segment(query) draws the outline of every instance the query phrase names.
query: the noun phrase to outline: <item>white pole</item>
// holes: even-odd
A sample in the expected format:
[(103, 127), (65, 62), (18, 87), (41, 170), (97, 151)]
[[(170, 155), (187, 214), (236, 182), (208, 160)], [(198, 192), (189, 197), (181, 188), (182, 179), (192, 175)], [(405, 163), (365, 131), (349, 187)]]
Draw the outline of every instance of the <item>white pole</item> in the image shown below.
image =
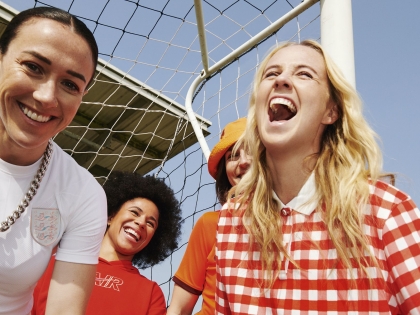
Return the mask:
[(190, 87), (187, 93), (185, 104), (186, 111), (198, 141), (205, 157), (208, 160), (210, 153), (211, 152), (203, 134), (200, 123), (199, 123), (195, 114), (192, 108), (192, 102), (195, 91), (201, 82), (205, 80), (204, 74), (204, 70), (201, 75), (195, 78)]
[(201, 0), (194, 0), (194, 4), (196, 15), (197, 22), (197, 26), (199, 38), (201, 52), (203, 67), (204, 72), (207, 73), (209, 65), (208, 58), (207, 44), (206, 41), (205, 30), (204, 15), (202, 9), (202, 5)]
[(356, 88), (355, 68), (354, 57), (353, 31), (352, 16), (352, 11), (351, 0), (321, 0), (321, 42), (323, 47), (339, 67), (348, 81)]
[(268, 36), (275, 32), (288, 22), (319, 1), (320, 0), (304, 0), (292, 10), (281, 17), (266, 28), (216, 63), (212, 66), (208, 68), (208, 62), (207, 49), (204, 25), (204, 16), (202, 11), (201, 0), (195, 0), (197, 20), (197, 24), (200, 42), (203, 66), (204, 68), (200, 75), (193, 81), (188, 91), (185, 102), (185, 108), (203, 152), (207, 160), (210, 154), (210, 150), (202, 132), (200, 125), (192, 108), (192, 100), (196, 89), (200, 83), (213, 74), (250, 49)]

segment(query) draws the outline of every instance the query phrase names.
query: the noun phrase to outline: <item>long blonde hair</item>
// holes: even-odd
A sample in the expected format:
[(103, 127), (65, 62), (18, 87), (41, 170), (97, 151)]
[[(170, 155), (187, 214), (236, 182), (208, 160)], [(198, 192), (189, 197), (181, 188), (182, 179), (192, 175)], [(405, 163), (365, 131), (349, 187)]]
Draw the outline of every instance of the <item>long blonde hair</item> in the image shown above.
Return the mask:
[(272, 266), (281, 266), (280, 253), (292, 261), (284, 246), (281, 233), (281, 220), (277, 202), (272, 198), (273, 179), (266, 160), (266, 150), (259, 136), (255, 114), (257, 93), (264, 69), (272, 56), (281, 49), (293, 45), (299, 45), (311, 48), (318, 52), (324, 59), (330, 87), (330, 94), (338, 109), (339, 117), (335, 123), (326, 127), (321, 140), (320, 152), (315, 156), (316, 160), (313, 171), (315, 175), (318, 210), (325, 206), (326, 211), (322, 215), (330, 237), (337, 251), (338, 257), (347, 268), (351, 268), (353, 258), (361, 270), (366, 274), (366, 259), (364, 252), (369, 252), (369, 243), (363, 230), (363, 205), (367, 203), (369, 196), (369, 181), (374, 182), (379, 178), (382, 165), (381, 151), (375, 139), (376, 135), (362, 115), (362, 103), (356, 91), (345, 79), (337, 67), (316, 41), (307, 40), (300, 43), (285, 43), (271, 50), (261, 63), (255, 77), (251, 94), (247, 126), (243, 138), (245, 148), (252, 154), (253, 162), (249, 172), (243, 177), (236, 190), (241, 192), (239, 202), (244, 205), (246, 203), (243, 222), (253, 244), (260, 247), (263, 271), (267, 271), (270, 279), (268, 285), (272, 285), (276, 276)]

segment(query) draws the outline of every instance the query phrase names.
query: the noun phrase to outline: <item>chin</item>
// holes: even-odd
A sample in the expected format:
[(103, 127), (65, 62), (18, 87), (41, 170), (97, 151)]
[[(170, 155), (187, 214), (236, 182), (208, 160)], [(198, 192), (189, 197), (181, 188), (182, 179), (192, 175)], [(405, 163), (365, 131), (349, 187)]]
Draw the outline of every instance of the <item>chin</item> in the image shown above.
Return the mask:
[(240, 178), (235, 180), (234, 181), (234, 185), (231, 186), (235, 186), (238, 185), (241, 179)]

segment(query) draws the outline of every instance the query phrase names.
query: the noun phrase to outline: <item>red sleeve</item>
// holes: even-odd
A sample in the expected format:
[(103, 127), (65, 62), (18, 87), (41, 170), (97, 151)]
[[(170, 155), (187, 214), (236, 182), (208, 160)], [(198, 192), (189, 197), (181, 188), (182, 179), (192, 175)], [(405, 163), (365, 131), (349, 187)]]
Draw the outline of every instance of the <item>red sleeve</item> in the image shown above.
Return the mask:
[(46, 270), (43, 275), (39, 280), (36, 286), (33, 294), (34, 302), (32, 310), (30, 315), (44, 315), (45, 313), (47, 299), (49, 287), (52, 276), (53, 271), (55, 262), (55, 256), (52, 256)]
[(199, 218), (191, 233), (187, 247), (180, 265), (175, 275), (173, 281), (192, 294), (200, 295), (203, 290), (206, 277), (206, 272), (209, 253), (211, 253), (216, 241), (216, 232), (219, 212), (207, 212)]
[(416, 314), (420, 313), (420, 237), (420, 211), (410, 198), (401, 202), (393, 210), (391, 215), (386, 221), (383, 233), (383, 239), (385, 247), (385, 251), (390, 272), (390, 280), (398, 301), (402, 314)]
[(166, 313), (166, 305), (164, 295), (160, 287), (155, 283), (153, 283), (152, 293), (151, 294), (150, 305), (147, 314), (150, 315), (165, 315)]

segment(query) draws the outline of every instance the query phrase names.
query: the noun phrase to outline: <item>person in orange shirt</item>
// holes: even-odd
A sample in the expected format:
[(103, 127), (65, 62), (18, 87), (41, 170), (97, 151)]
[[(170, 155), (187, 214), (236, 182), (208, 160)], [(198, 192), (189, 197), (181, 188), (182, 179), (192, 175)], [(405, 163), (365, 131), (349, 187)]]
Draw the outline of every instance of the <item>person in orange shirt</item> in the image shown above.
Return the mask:
[[(218, 218), (218, 212), (207, 212), (198, 220), (192, 231), (187, 248), (181, 263), (176, 273), (173, 278), (175, 284), (171, 302), (167, 312), (167, 314), (173, 315), (178, 314), (191, 314), (200, 295), (203, 299), (202, 310), (196, 314), (214, 314), (215, 306), (214, 296), (215, 292), (216, 274), (214, 256), (215, 241)], [(250, 158), (241, 146), (237, 150), (233, 150), (233, 148), (245, 129), (246, 122), (246, 118), (241, 118), (226, 125), (221, 135), (220, 141), (216, 144), (211, 153), (208, 162), (208, 169), (210, 174), (216, 181), (216, 189), (217, 197), (222, 205), (227, 201), (229, 191), (233, 186), (237, 185), (250, 166)]]
[[(102, 242), (96, 274), (95, 285), (88, 303), (86, 311), (86, 315), (107, 314), (126, 314), (133, 313), (146, 315), (162, 315), (166, 313), (166, 303), (163, 293), (158, 284), (141, 275), (137, 268), (144, 268), (161, 262), (177, 247), (180, 234), (182, 216), (180, 207), (172, 189), (167, 186), (163, 180), (150, 176), (144, 176), (134, 173), (127, 173), (115, 171), (111, 175), (103, 187), (107, 195), (108, 215), (108, 227)], [(45, 309), (51, 275), (55, 261), (53, 256), (49, 265), (34, 291), (34, 304), (31, 315), (41, 315), (45, 314)]]

